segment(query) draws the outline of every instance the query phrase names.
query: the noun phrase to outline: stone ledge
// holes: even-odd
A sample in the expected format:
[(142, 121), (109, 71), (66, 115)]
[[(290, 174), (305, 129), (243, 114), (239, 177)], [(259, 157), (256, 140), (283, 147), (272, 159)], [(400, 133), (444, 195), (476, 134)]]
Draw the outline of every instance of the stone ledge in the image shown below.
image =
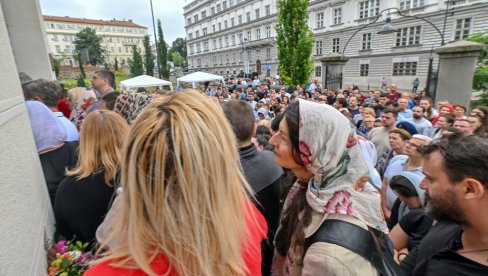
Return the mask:
[(467, 41), (461, 40), (463, 41), (458, 41), (451, 43), (445, 45), (435, 49), (435, 53), (440, 54), (450, 54), (457, 53), (476, 52), (480, 52), (485, 49), (484, 45), (479, 43)]

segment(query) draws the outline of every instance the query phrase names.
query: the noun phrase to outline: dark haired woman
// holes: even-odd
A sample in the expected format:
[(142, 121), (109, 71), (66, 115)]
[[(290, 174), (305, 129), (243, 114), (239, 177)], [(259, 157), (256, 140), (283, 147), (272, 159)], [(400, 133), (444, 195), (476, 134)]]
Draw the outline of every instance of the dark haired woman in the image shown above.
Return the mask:
[(382, 237), (388, 230), (381, 213), (379, 193), (369, 181), (369, 168), (349, 121), (333, 107), (299, 99), (288, 107), (279, 127), (279, 132), (271, 138), (270, 144), (274, 146), (278, 165), (292, 170), (298, 179), (290, 190), (284, 205), (280, 226), (275, 239), (276, 250), (273, 271), (273, 275), (378, 275), (378, 271), (370, 262), (351, 250), (336, 244), (318, 241), (305, 248), (305, 240), (321, 229), (321, 225), (339, 221), (358, 227), (362, 230), (375, 232)]

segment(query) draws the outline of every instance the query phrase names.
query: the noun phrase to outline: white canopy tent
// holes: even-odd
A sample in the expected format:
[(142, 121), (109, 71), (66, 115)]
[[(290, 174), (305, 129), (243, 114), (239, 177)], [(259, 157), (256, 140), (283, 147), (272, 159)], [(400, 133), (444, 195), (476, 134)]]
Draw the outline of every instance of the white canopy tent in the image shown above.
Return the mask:
[(172, 89), (173, 91), (172, 83), (169, 81), (164, 80), (154, 77), (146, 75), (143, 75), (128, 79), (121, 82), (120, 83), (122, 89), (126, 88), (127, 89), (137, 87), (142, 87), (161, 86), (169, 86), (171, 91)]
[(195, 88), (195, 83), (200, 82), (212, 81), (217, 80), (224, 82), (224, 78), (221, 76), (203, 72), (195, 72), (190, 74), (189, 74), (179, 78), (177, 78), (177, 85), (179, 86), (180, 81), (181, 82), (185, 82), (192, 83), (192, 87)]

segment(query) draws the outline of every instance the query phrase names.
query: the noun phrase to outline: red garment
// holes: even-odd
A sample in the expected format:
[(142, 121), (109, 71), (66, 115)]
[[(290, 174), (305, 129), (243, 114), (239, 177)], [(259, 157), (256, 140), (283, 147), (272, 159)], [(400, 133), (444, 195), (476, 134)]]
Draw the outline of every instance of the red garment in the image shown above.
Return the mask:
[(401, 99), (401, 93), (400, 93), (397, 91), (396, 91), (392, 94), (389, 93), (388, 95), (388, 99), (393, 101), (397, 101), (400, 97)]
[(62, 112), (65, 117), (69, 119), (71, 112), (70, 108), (69, 107), (68, 99), (67, 98), (63, 98), (58, 101), (57, 106), (58, 111)]
[[(249, 202), (249, 207), (246, 214), (246, 222), (250, 236), (248, 238), (243, 248), (243, 254), (244, 260), (249, 271), (247, 275), (253, 276), (257, 275), (261, 275), (261, 242), (266, 238), (267, 226), (265, 219), (255, 206)], [(107, 276), (122, 276), (126, 275), (135, 276), (140, 276), (147, 275), (140, 269), (127, 269), (110, 266), (108, 261), (96, 265), (84, 273), (84, 276), (96, 276), (100, 275)], [(167, 272), (169, 265), (167, 258), (164, 255), (160, 254), (150, 265), (154, 272), (161, 275)], [(176, 276), (178, 275), (174, 268), (167, 274), (170, 276)]]

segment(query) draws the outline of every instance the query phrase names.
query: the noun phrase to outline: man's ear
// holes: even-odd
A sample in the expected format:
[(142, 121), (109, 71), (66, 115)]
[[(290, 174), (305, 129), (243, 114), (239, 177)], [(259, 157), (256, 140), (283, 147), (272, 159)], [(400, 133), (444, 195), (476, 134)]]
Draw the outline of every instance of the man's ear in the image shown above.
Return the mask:
[(467, 178), (462, 181), (457, 185), (462, 185), (462, 187), (464, 194), (464, 198), (467, 199), (479, 199), (483, 197), (486, 193), (484, 185), (479, 181), (473, 178)]
[(43, 101), (40, 97), (36, 96), (32, 97), (32, 100), (40, 102), (44, 102)]

